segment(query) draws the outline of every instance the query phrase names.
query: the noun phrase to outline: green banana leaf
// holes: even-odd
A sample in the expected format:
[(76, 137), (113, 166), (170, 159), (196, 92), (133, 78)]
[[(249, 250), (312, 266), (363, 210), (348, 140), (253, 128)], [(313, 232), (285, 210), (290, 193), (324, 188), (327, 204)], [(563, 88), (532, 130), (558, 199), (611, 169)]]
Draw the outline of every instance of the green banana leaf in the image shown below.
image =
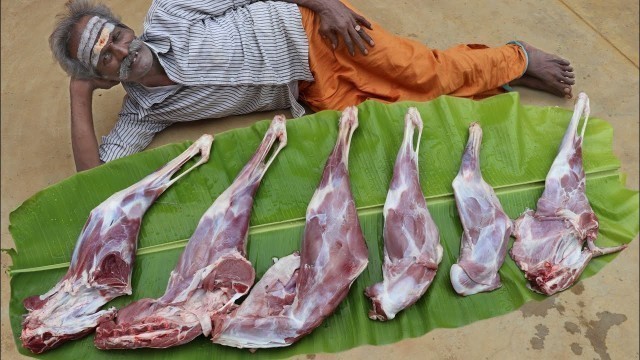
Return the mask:
[[(435, 328), (451, 328), (514, 311), (528, 301), (544, 298), (527, 289), (524, 277), (509, 256), (500, 271), (503, 287), (493, 292), (461, 298), (451, 288), (448, 271), (458, 256), (461, 228), (452, 192), (451, 182), (457, 173), (468, 136), (468, 123), (479, 120), (484, 132), (481, 154), (481, 165), (484, 179), (494, 187), (506, 212), (514, 219), (527, 208), (534, 208), (543, 189), (545, 177), (573, 112), (566, 109), (520, 105), (518, 94), (512, 93), (477, 101), (444, 96), (427, 103), (405, 102), (387, 105), (369, 100), (359, 106), (360, 125), (353, 137), (349, 164), (352, 189), (369, 250), (369, 266), (353, 285), (347, 298), (322, 325), (297, 343), (287, 348), (258, 350), (251, 358), (282, 358), (297, 354), (340, 351), (363, 344), (384, 344), (422, 335)], [(182, 152), (191, 142), (183, 142), (146, 151), (73, 176), (34, 195), (10, 214), (10, 230), (17, 248), (9, 251), (12, 257), (10, 317), (15, 340), (21, 353), (32, 356), (19, 343), (21, 317), (26, 313), (21, 300), (31, 295), (45, 293), (64, 275), (79, 233), (91, 210), (113, 193), (134, 183)], [(426, 295), (391, 321), (379, 322), (368, 319), (369, 302), (363, 294), (365, 287), (381, 280), (383, 249), (381, 212), (403, 131), (405, 110), (410, 106), (417, 106), (424, 120), (419, 162), (421, 183), (431, 213), (440, 231), (444, 254), (436, 277)], [(133, 272), (133, 295), (116, 299), (106, 306), (121, 307), (139, 298), (160, 296), (164, 292), (169, 275), (202, 214), (228, 185), (254, 152), (270, 122), (262, 120), (251, 127), (229, 131), (216, 136), (209, 162), (179, 181), (163, 194), (145, 215), (140, 235), (138, 256)], [(257, 193), (251, 219), (248, 255), (260, 278), (272, 262), (272, 258), (284, 256), (298, 249), (302, 238), (306, 207), (318, 183), (327, 158), (336, 141), (339, 112), (325, 111), (288, 122), (288, 143), (267, 173)], [(624, 188), (619, 161), (612, 153), (612, 127), (606, 122), (592, 117), (587, 128), (584, 143), (584, 162), (587, 174), (587, 194), (600, 221), (599, 246), (608, 246), (630, 242), (638, 232), (638, 192)], [(247, 355), (247, 351), (215, 345), (203, 337), (183, 346), (161, 350), (98, 351), (91, 335), (39, 356), (48, 359), (137, 359), (143, 356), (161, 359), (237, 359)], [(615, 258), (615, 254), (593, 259), (581, 277), (590, 277)]]

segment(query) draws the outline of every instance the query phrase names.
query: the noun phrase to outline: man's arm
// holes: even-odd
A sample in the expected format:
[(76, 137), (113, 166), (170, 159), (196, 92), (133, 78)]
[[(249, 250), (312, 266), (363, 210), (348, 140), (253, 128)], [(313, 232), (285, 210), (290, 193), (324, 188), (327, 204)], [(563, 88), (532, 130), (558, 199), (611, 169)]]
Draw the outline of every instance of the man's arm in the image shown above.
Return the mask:
[(373, 30), (371, 24), (366, 18), (352, 10), (338, 0), (279, 0), (296, 4), (307, 8), (317, 13), (320, 18), (320, 35), (329, 40), (334, 49), (339, 45), (339, 37), (342, 37), (351, 55), (355, 56), (354, 45), (358, 47), (363, 55), (369, 54), (365, 45), (374, 46), (375, 44), (373, 40), (366, 32), (363, 27)]
[[(372, 29), (371, 23), (364, 17), (349, 8), (338, 0), (274, 0), (292, 3), (308, 8), (318, 14), (320, 18), (320, 35), (329, 40), (334, 49), (339, 45), (339, 38), (342, 38), (351, 56), (355, 55), (354, 45), (358, 47), (363, 55), (368, 54), (367, 46), (374, 46), (374, 41), (366, 32), (364, 28)], [(220, 16), (229, 10), (238, 8), (256, 2), (265, 0), (175, 0), (165, 0), (159, 2), (164, 12), (180, 17), (186, 17), (197, 19)]]
[(70, 83), (71, 121), (71, 136), (73, 153), (77, 172), (95, 167), (101, 164), (98, 154), (98, 144), (95, 136), (92, 113), (92, 103), (93, 91), (97, 88), (109, 88), (114, 86), (119, 82), (96, 79), (81, 79), (71, 78)]
[(102, 137), (102, 142), (98, 149), (99, 156), (102, 161), (107, 162), (143, 151), (150, 143), (156, 134), (172, 124), (170, 121), (153, 121), (139, 111), (138, 105), (127, 95), (124, 100), (121, 112), (119, 114), (119, 118), (114, 127), (107, 135)]
[(264, 0), (157, 0), (153, 3), (158, 6), (154, 9), (160, 8), (166, 13), (171, 15), (193, 19), (199, 19), (222, 16), (226, 12), (230, 10), (245, 6), (258, 1), (266, 1)]

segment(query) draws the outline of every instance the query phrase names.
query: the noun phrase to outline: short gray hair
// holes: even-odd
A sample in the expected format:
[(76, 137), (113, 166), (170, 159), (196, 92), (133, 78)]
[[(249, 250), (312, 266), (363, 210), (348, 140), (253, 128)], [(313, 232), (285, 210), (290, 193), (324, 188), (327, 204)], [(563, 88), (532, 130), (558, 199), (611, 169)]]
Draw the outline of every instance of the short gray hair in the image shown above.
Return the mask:
[(126, 27), (121, 21), (119, 17), (112, 13), (108, 7), (102, 4), (96, 4), (89, 0), (70, 0), (65, 5), (67, 11), (58, 15), (56, 24), (52, 33), (49, 38), (49, 44), (54, 57), (58, 62), (64, 71), (70, 76), (81, 78), (92, 78), (101, 76), (93, 68), (84, 64), (71, 55), (68, 49), (68, 45), (74, 26), (81, 19), (86, 16), (97, 16), (106, 19), (116, 25)]

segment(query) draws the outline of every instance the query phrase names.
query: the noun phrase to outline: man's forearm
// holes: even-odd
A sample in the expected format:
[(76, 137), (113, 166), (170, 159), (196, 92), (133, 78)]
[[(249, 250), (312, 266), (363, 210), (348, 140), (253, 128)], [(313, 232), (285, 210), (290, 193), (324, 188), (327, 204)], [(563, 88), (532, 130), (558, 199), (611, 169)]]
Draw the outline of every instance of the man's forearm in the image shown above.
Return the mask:
[(88, 81), (76, 80), (72, 79), (70, 83), (71, 115), (71, 136), (73, 153), (77, 172), (95, 167), (101, 164), (98, 153), (98, 145), (94, 130), (92, 111), (92, 104), (93, 88)]

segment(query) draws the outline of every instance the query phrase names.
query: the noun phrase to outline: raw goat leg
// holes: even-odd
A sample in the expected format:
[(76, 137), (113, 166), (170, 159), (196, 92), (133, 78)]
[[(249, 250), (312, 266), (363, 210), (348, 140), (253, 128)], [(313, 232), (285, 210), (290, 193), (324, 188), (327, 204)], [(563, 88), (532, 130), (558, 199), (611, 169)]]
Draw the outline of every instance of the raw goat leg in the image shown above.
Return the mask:
[[(201, 218), (197, 227), (186, 246), (171, 274), (165, 294), (159, 299), (141, 299), (119, 310), (114, 320), (102, 323), (97, 329), (94, 341), (97, 347), (103, 349), (152, 347), (163, 348), (183, 344), (202, 334), (209, 335), (212, 326), (211, 317), (219, 312), (224, 313), (231, 310), (235, 300), (244, 295), (253, 284), (255, 275), (252, 265), (246, 258), (246, 242), (248, 234), (250, 216), (255, 194), (266, 171), (279, 152), (286, 144), (285, 116), (278, 115), (273, 120), (253, 158), (246, 164), (234, 181), (214, 202)], [(267, 162), (264, 161), (277, 140), (278, 145)]]
[[(160, 169), (133, 185), (114, 194), (91, 211), (77, 242), (68, 272), (50, 291), (40, 296), (33, 296), (24, 300), (24, 305), (29, 312), (23, 320), (21, 339), (23, 346), (35, 353), (40, 353), (56, 347), (67, 341), (79, 338), (89, 333), (101, 322), (112, 318), (115, 309), (97, 311), (106, 303), (116, 297), (126, 294), (131, 294), (131, 273), (137, 247), (137, 240), (143, 215), (155, 200), (178, 179), (208, 160), (213, 137), (209, 135), (204, 135), (179, 156)], [(197, 154), (201, 154), (201, 159), (192, 167), (173, 179), (171, 178), (186, 162)]]
[[(545, 189), (537, 204), (537, 211), (527, 210), (515, 221), (514, 235), (516, 239), (510, 253), (517, 265), (523, 270), (532, 290), (549, 295), (566, 289), (576, 281), (592, 257), (619, 251), (627, 247), (624, 245), (608, 248), (600, 248), (595, 245), (599, 227), (598, 220), (590, 205), (585, 193), (586, 182), (582, 158), (582, 142), (589, 115), (589, 100), (586, 94), (580, 93), (577, 100), (572, 118), (563, 139), (558, 153), (545, 180)], [(584, 111), (585, 119), (580, 136), (578, 136), (578, 125)], [(583, 248), (586, 239), (587, 248)]]
[(480, 148), (482, 139), (482, 129), (478, 123), (471, 123), (469, 129), (469, 139), (462, 160), (461, 167), (458, 174), (452, 183), (458, 211), (463, 228), (459, 258), (457, 263), (452, 265), (450, 272), (450, 279), (455, 291), (459, 294), (465, 296), (493, 290), (501, 286), (500, 277), (498, 272), (504, 261), (507, 250), (508, 241), (512, 231), (512, 221), (504, 211), (493, 189), (482, 177), (479, 161)]
[(326, 164), (321, 181), (307, 209), (305, 230), (299, 258), (294, 254), (277, 261), (265, 274), (241, 305), (230, 315), (220, 314), (214, 319), (215, 325), (212, 339), (215, 343), (242, 348), (264, 348), (288, 346), (315, 329), (325, 318), (331, 314), (346, 296), (352, 283), (368, 264), (368, 250), (360, 226), (348, 176), (348, 155), (352, 135), (358, 124), (356, 107), (348, 107), (342, 114), (337, 142)]
[[(393, 319), (398, 312), (413, 304), (425, 293), (435, 277), (438, 265), (442, 259), (443, 249), (439, 241), (439, 232), (428, 210), (418, 177), (418, 151), (423, 125), (420, 115), (416, 108), (409, 108), (405, 118), (405, 129), (403, 141), (397, 156), (393, 174), (383, 211), (384, 217), (384, 252), (383, 281), (367, 288), (364, 293), (372, 300), (373, 308), (369, 313), (370, 319), (383, 321)], [(414, 131), (416, 127), (419, 129), (415, 151), (413, 147)]]

